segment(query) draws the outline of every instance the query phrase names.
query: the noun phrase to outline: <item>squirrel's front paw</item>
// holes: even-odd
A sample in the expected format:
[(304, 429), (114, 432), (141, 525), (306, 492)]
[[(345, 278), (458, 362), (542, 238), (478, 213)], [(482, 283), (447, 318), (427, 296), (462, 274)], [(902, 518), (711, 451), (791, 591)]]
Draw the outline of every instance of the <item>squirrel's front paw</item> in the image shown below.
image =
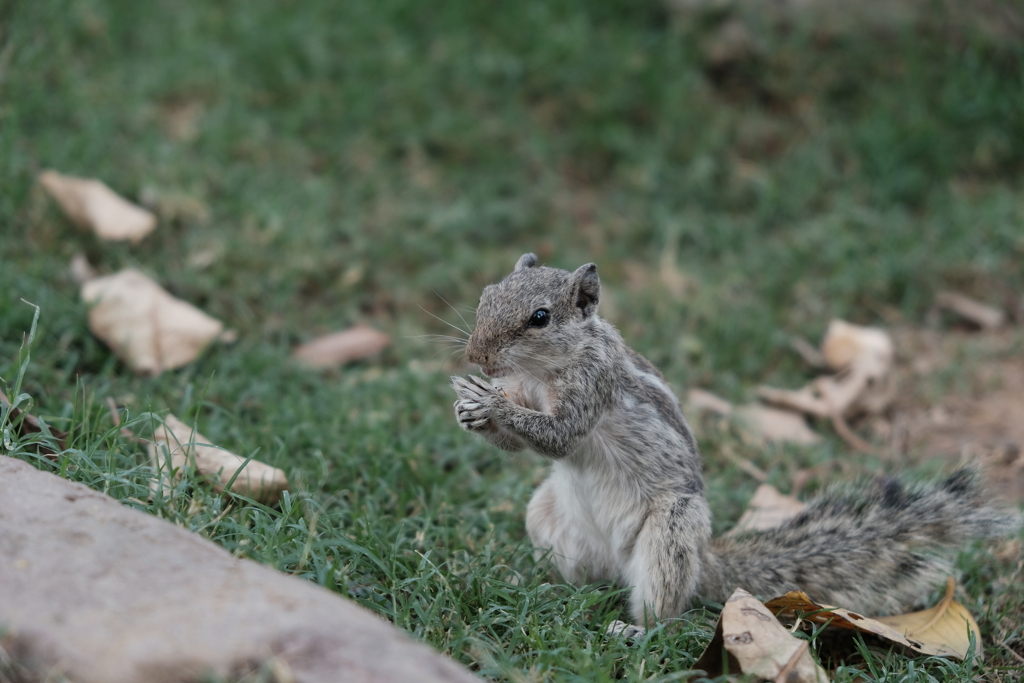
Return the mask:
[(463, 429), (469, 431), (476, 431), (486, 429), (489, 421), (489, 409), (480, 403), (470, 399), (460, 399), (454, 402), (455, 411), (458, 422)]
[(460, 398), (454, 404), (456, 416), (460, 425), (467, 431), (478, 431), (491, 428), (492, 409), (498, 401), (505, 400), (498, 393), (496, 389), (483, 379), (471, 376), (467, 377), (460, 377), (456, 376), (451, 378), (451, 385)]
[(497, 390), (487, 382), (481, 378), (470, 376), (465, 377), (453, 376), (450, 384), (460, 398), (480, 402), (491, 396), (497, 395)]
[(506, 400), (497, 389), (478, 377), (452, 377), (452, 387), (459, 396), (459, 400), (455, 401), (455, 415), (463, 429), (470, 431), (476, 431), (492, 428), (493, 411), (501, 401)]

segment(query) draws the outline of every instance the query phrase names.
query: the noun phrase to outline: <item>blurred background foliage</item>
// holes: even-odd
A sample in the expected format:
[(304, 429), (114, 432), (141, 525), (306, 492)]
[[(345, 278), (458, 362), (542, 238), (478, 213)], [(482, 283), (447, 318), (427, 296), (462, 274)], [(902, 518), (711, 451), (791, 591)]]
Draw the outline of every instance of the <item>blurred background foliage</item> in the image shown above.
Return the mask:
[[(779, 330), (817, 335), (831, 315), (868, 323), (890, 314), (920, 315), (939, 286), (957, 286), (1002, 301), (1021, 289), (1022, 207), (1019, 178), (1024, 160), (1024, 43), (1019, 6), (1012, 2), (782, 3), (547, 0), (521, 3), (317, 2), (6, 2), (2, 13), (2, 122), (4, 262), (46, 264), (28, 289), (73, 296), (58, 276), (71, 252), (85, 248), (104, 270), (141, 261), (176, 293), (224, 319), (248, 336), (285, 344), (318, 329), (371, 317), (386, 325), (435, 326), (416, 306), (443, 315), (446, 300), (472, 308), (480, 286), (503, 275), (521, 252), (535, 250), (550, 264), (569, 268), (594, 259), (611, 294), (606, 312), (645, 353), (683, 379), (735, 393), (737, 383), (778, 364)], [(162, 230), (136, 250), (103, 250), (75, 236), (33, 186), (36, 173), (45, 167), (102, 178), (126, 196), (151, 200), (164, 219)], [(6, 318), (5, 339), (25, 329), (25, 311)], [(664, 288), (666, 269), (680, 273)]]

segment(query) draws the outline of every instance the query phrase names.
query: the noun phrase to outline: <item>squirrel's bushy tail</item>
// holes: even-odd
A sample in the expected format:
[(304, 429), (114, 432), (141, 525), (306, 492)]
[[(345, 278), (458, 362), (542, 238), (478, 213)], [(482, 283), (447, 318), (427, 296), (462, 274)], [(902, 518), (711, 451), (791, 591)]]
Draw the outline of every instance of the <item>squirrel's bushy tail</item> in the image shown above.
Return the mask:
[(801, 513), (772, 530), (729, 534), (713, 541), (700, 591), (702, 598), (723, 602), (735, 587), (742, 587), (765, 598), (776, 597), (790, 590), (802, 590), (818, 601), (874, 616), (901, 611), (925, 596), (928, 591), (939, 587), (952, 570), (951, 554), (974, 539), (1009, 534), (1020, 524), (1020, 516), (993, 506), (973, 469), (962, 469), (932, 488), (910, 488), (888, 477), (861, 491), (833, 490), (811, 501)]

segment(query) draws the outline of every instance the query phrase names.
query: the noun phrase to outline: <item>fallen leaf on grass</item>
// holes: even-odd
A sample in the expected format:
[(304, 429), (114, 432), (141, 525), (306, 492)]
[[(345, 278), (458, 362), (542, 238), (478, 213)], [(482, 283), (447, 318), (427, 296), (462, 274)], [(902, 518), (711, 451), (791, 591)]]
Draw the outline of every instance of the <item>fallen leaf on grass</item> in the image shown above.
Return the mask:
[(912, 613), (877, 618), (877, 621), (892, 627), (901, 632), (907, 637), (927, 643), (937, 644), (951, 652), (960, 659), (965, 659), (970, 645), (970, 632), (975, 633), (976, 651), (982, 652), (979, 627), (973, 617), (963, 605), (954, 600), (955, 582), (951, 576), (947, 581), (946, 593), (937, 605), (929, 609)]
[(755, 404), (736, 407), (735, 414), (742, 425), (755, 435), (768, 441), (793, 443), (801, 445), (812, 445), (821, 442), (821, 437), (809, 428), (802, 415), (793, 412)]
[(192, 429), (170, 413), (164, 420), (164, 424), (154, 431), (153, 442), (147, 445), (151, 461), (158, 470), (166, 472), (182, 472), (193, 464), (199, 473), (210, 479), (217, 491), (223, 490), (234, 477), (230, 490), (267, 504), (273, 504), (278, 501), (282, 492), (288, 488), (288, 482), (283, 471), (256, 460), (250, 460), (247, 464), (244, 458), (212, 444), (210, 440)]
[(73, 280), (80, 285), (97, 277), (97, 274), (85, 255), (81, 253), (77, 253), (72, 258), (69, 265), (69, 272)]
[(980, 634), (977, 623), (963, 605), (952, 599), (956, 582), (950, 577), (944, 598), (933, 608), (918, 612), (887, 617), (869, 618), (845, 609), (816, 603), (803, 592), (794, 591), (764, 603), (780, 618), (801, 618), (806, 621), (875, 635), (922, 654), (931, 655), (951, 656), (962, 660), (966, 658), (972, 631), (976, 642), (976, 653), (982, 651)]
[(894, 357), (894, 347), (891, 336), (880, 328), (858, 326), (838, 319), (831, 321), (822, 342), (822, 353), (829, 367), (837, 371), (857, 366), (874, 375), (882, 375), (891, 368)]
[(59, 204), (67, 217), (80, 228), (90, 229), (101, 239), (116, 241), (127, 240), (137, 244), (156, 227), (156, 217), (150, 212), (120, 197), (101, 181), (62, 175), (56, 171), (48, 170), (40, 174), (39, 180), (43, 187)]
[(853, 433), (845, 421), (845, 416), (858, 412), (878, 413), (885, 409), (892, 400), (894, 392), (890, 377), (894, 359), (894, 349), (891, 337), (882, 329), (856, 326), (841, 320), (833, 320), (830, 324), (822, 345), (822, 354), (829, 367), (837, 371), (835, 375), (820, 377), (798, 390), (787, 390), (764, 386), (758, 388), (758, 396), (767, 402), (818, 417), (829, 418), (837, 432), (853, 447), (863, 450), (870, 450), (870, 446)]
[(822, 352), (808, 341), (802, 337), (794, 337), (790, 339), (790, 347), (801, 356), (805, 363), (814, 368), (822, 368), (827, 366), (828, 362)]
[(808, 641), (796, 638), (781, 624), (763, 604), (742, 588), (737, 588), (726, 602), (714, 637), (693, 668), (707, 672), (708, 677), (716, 677), (724, 673), (753, 675), (761, 679), (783, 683), (823, 683), (829, 680), (826, 673), (814, 660), (810, 653)]
[(126, 269), (115, 274), (88, 280), (82, 286), (82, 300), (92, 305), (89, 311), (89, 328), (135, 371), (155, 376), (165, 370), (180, 367), (194, 360), (209, 343), (222, 334), (224, 324), (189, 304), (172, 296), (150, 278), (135, 269)]
[(754, 530), (762, 530), (775, 528), (804, 509), (805, 504), (792, 497), (781, 494), (776, 488), (768, 484), (761, 484), (748, 504), (747, 508), (735, 526), (729, 533)]
[(820, 417), (828, 417), (837, 412), (845, 414), (858, 407), (866, 408), (871, 412), (878, 412), (885, 407), (891, 397), (877, 390), (892, 369), (894, 358), (894, 349), (891, 337), (882, 329), (857, 326), (835, 319), (830, 324), (822, 345), (822, 355), (829, 367), (837, 371), (836, 375), (818, 378), (802, 389), (793, 391), (763, 387), (759, 388), (759, 395), (767, 401)]
[(695, 388), (688, 391), (686, 405), (687, 412), (694, 412), (692, 413), (707, 411), (722, 415), (731, 415), (733, 410), (732, 404), (726, 400), (705, 390)]
[(339, 366), (352, 361), (366, 358), (377, 354), (389, 345), (391, 341), (389, 335), (363, 325), (359, 325), (344, 331), (323, 336), (296, 348), (291, 356), (300, 363), (311, 368), (322, 368)]
[(686, 413), (710, 412), (727, 417), (734, 417), (746, 439), (760, 443), (764, 441), (796, 443), (802, 445), (811, 445), (820, 442), (820, 437), (809, 428), (801, 415), (793, 412), (754, 404), (748, 404), (735, 407), (723, 398), (701, 389), (692, 389), (687, 392)]
[[(0, 391), (0, 405), (6, 414), (8, 423), (19, 437), (29, 434), (34, 434), (38, 433), (47, 436), (52, 437), (53, 441), (62, 451), (67, 449), (68, 433), (51, 427), (34, 415), (14, 406), (4, 392)], [(59, 452), (43, 441), (37, 441), (37, 445), (40, 453), (51, 459), (55, 459)]]
[(995, 330), (1003, 326), (1006, 317), (1003, 311), (980, 302), (964, 295), (957, 293), (944, 291), (937, 293), (935, 301), (936, 305), (951, 311), (978, 327), (988, 330)]

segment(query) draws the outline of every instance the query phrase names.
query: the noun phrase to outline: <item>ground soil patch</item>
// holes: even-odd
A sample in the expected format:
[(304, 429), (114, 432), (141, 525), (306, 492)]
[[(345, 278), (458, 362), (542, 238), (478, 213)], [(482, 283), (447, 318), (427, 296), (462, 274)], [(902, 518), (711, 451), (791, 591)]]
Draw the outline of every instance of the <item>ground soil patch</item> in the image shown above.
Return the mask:
[(892, 454), (915, 458), (941, 457), (950, 460), (979, 460), (986, 466), (993, 490), (1002, 497), (1017, 502), (1024, 501), (1024, 359), (1021, 334), (1017, 331), (992, 334), (919, 330), (897, 332), (897, 346), (902, 357), (899, 396), (888, 428)]

